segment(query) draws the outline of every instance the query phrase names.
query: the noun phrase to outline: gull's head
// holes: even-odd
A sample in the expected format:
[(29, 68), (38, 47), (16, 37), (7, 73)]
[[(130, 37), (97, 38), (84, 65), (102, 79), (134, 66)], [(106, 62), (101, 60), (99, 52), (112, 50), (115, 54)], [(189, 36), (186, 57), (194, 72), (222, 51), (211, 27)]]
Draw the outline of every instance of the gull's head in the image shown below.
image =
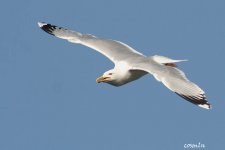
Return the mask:
[(96, 79), (96, 82), (99, 83), (103, 82), (106, 83), (110, 84), (114, 86), (120, 86), (125, 84), (135, 79), (132, 78), (131, 72), (129, 71), (129, 67), (127, 67), (127, 64), (120, 63), (119, 66), (117, 63), (114, 68), (110, 70), (105, 72), (103, 75)]
[(116, 80), (116, 71), (115, 73), (114, 69), (107, 71), (101, 76), (96, 79), (96, 82), (99, 83), (103, 82), (111, 84), (112, 83)]

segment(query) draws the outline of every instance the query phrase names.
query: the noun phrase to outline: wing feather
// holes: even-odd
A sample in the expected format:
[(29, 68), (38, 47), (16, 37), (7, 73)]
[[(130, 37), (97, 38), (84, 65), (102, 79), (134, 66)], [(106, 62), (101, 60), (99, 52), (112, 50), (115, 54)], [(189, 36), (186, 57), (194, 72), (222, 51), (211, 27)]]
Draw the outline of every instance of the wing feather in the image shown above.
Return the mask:
[(165, 86), (178, 95), (192, 103), (198, 105), (198, 106), (206, 109), (210, 109), (212, 107), (211, 106), (207, 101), (207, 99), (205, 93), (199, 86), (192, 82), (188, 80), (188, 79), (184, 73), (185, 72), (183, 72), (177, 68), (169, 66), (166, 66), (150, 62), (149, 64), (146, 63), (142, 64), (138, 64), (140, 65), (134, 67), (134, 69), (138, 69), (143, 70), (150, 73), (157, 78), (157, 80), (162, 82)]
[(104, 55), (108, 58), (115, 63), (119, 61), (123, 60), (129, 57), (140, 56), (144, 56), (129, 46), (119, 41), (114, 41), (116, 40), (98, 38), (98, 37), (88, 34), (82, 34), (78, 32), (66, 29), (62, 27), (60, 27), (53, 25), (45, 23), (41, 23), (39, 22), (38, 24), (41, 29), (42, 29), (46, 32), (59, 38), (67, 40), (70, 42), (83, 45), (91, 48), (99, 52)]

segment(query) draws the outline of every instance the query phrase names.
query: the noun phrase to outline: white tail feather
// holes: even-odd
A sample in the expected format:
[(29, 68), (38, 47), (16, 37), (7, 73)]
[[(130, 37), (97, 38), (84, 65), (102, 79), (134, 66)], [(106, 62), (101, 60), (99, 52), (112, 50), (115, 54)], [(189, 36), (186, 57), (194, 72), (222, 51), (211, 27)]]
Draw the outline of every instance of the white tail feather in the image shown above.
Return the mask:
[(152, 56), (153, 60), (161, 64), (172, 63), (176, 63), (178, 62), (189, 61), (185, 59), (186, 60), (174, 60), (164, 56), (153, 55), (155, 56)]

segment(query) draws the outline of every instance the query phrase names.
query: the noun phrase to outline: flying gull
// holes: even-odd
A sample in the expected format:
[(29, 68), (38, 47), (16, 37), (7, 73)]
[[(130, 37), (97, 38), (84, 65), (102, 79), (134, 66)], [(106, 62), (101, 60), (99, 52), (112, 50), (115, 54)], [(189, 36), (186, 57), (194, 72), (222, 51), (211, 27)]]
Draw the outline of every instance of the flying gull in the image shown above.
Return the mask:
[(115, 64), (114, 68), (110, 70), (105, 72), (102, 76), (96, 79), (97, 84), (98, 83), (102, 82), (110, 84), (114, 86), (120, 86), (130, 82), (136, 80), (149, 73), (153, 75), (155, 79), (161, 82), (169, 89), (188, 101), (201, 107), (206, 109), (210, 109), (211, 105), (207, 101), (204, 91), (198, 86), (192, 82), (188, 80), (183, 72), (177, 68), (176, 63), (181, 62), (187, 60), (175, 60), (162, 56), (154, 55), (156, 56), (146, 56), (139, 52), (138, 52), (131, 47), (119, 41), (109, 39), (99, 38), (93, 35), (87, 34), (82, 34), (78, 32), (67, 29), (50, 24), (38, 22), (39, 27), (46, 32), (59, 38), (67, 40), (70, 42), (83, 45), (93, 49), (99, 52), (105, 56), (109, 59)]

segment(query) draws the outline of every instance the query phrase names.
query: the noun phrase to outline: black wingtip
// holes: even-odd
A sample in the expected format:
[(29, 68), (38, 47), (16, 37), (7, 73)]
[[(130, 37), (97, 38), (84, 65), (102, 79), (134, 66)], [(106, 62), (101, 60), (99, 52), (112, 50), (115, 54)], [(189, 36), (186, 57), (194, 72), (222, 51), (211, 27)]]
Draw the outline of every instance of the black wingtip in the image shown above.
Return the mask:
[(183, 95), (175, 92), (176, 94), (188, 101), (194, 104), (199, 106), (200, 107), (207, 109), (212, 109), (212, 108), (211, 104), (209, 104), (206, 98), (205, 94), (200, 94), (199, 96), (195, 96)]
[(42, 22), (38, 22), (38, 26), (46, 32), (52, 35), (54, 35), (53, 32), (56, 28), (56, 26)]

